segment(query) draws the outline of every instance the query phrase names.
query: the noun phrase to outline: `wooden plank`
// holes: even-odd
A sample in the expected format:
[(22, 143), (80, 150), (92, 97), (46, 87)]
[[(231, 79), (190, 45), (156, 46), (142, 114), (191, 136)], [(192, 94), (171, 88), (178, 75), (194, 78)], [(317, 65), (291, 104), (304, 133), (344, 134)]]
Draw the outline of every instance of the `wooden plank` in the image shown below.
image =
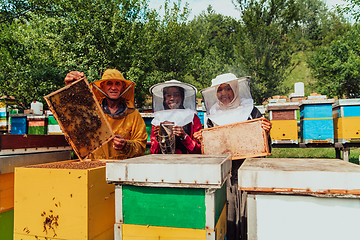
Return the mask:
[(179, 188), (145, 187), (140, 187), (123, 185), (122, 191), (123, 193), (123, 216), (125, 224), (146, 225), (168, 227), (186, 228), (199, 229), (205, 229), (205, 189)]
[(107, 163), (107, 173), (106, 177), (107, 181), (119, 184), (166, 187), (191, 188), (220, 188), (231, 170), (231, 166), (230, 155), (212, 155), (190, 154), (154, 154)]
[(296, 110), (284, 110), (280, 111), (271, 111), (272, 116), (271, 120), (296, 120)]
[(261, 127), (261, 118), (252, 120), (210, 128), (201, 130), (203, 138), (201, 146), (202, 148), (202, 153), (207, 155), (220, 154), (231, 154), (233, 160), (237, 159), (241, 159), (249, 157), (253, 157), (271, 155), (269, 152), (268, 141), (268, 137), (265, 131)]
[(115, 184), (107, 184), (104, 176), (106, 172), (105, 166), (90, 170), (89, 173), (89, 191), (88, 195), (89, 201), (89, 239), (97, 239), (95, 238), (110, 230), (113, 234), (113, 227), (115, 223)]
[(8, 173), (6, 174), (0, 174), (0, 213), (8, 211), (13, 209), (14, 207), (14, 173)]
[(274, 105), (270, 105), (270, 103), (267, 107), (268, 112), (269, 111), (278, 110), (295, 110), (299, 109), (299, 105), (298, 104), (290, 105), (280, 104)]
[(125, 224), (122, 224), (121, 229), (122, 227), (122, 240), (157, 240), (161, 239), (168, 240), (206, 240), (206, 230), (198, 229), (175, 228), (167, 227), (145, 226)]
[(67, 139), (73, 148), (80, 160), (88, 158), (90, 154), (113, 138), (114, 134), (99, 104), (85, 77), (75, 82), (44, 97), (50, 109), (61, 128)]
[(0, 150), (11, 149), (37, 148), (44, 147), (52, 147), (69, 146), (68, 142), (66, 141), (64, 136), (56, 135), (52, 136), (46, 135), (0, 135)]

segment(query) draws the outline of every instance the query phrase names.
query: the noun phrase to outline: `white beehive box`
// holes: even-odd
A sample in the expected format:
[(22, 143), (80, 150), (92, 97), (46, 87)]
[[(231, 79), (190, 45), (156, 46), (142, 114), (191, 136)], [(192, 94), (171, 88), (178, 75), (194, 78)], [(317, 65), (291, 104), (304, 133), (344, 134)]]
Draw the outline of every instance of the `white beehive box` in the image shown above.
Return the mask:
[(358, 223), (360, 219), (360, 166), (339, 160), (319, 159), (290, 159), (254, 158), (246, 160), (239, 170), (239, 189), (244, 195), (242, 204), (246, 204), (248, 239), (319, 239), (358, 239)]

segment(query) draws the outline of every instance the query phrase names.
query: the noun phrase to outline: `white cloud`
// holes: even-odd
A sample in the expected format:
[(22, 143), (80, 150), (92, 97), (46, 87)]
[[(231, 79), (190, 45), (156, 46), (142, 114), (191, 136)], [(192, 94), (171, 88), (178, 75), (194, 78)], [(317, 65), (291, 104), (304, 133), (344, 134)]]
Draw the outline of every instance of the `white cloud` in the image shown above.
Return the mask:
[[(211, 5), (216, 13), (220, 13), (220, 14), (233, 17), (237, 19), (239, 19), (239, 13), (235, 8), (231, 0), (221, 0), (223, 1), (215, 0), (189, 0), (187, 1), (183, 1), (182, 2), (182, 6), (184, 6), (186, 2), (190, 3), (189, 4), (189, 8), (191, 9), (191, 13), (189, 17), (190, 21), (195, 16), (199, 15), (202, 11), (206, 11), (207, 7)], [(162, 0), (150, 0), (149, 5), (150, 8), (154, 8), (158, 10), (160, 6), (160, 5), (164, 5), (164, 1)]]

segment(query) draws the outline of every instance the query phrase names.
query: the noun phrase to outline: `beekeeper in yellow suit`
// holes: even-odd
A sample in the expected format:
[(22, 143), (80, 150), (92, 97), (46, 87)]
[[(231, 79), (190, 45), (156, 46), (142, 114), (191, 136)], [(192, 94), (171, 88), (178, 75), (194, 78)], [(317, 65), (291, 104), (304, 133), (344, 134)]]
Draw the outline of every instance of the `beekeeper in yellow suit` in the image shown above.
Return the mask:
[[(123, 75), (116, 69), (107, 69), (104, 73), (101, 79), (92, 83), (92, 89), (99, 102), (114, 133), (116, 135), (114, 139), (95, 151), (89, 158), (94, 159), (125, 159), (143, 155), (145, 151), (147, 136), (146, 126), (139, 112), (135, 109), (134, 100), (134, 91), (135, 83), (131, 81), (124, 79)], [(83, 72), (73, 71), (67, 74), (65, 78), (65, 84), (69, 84), (85, 76)]]

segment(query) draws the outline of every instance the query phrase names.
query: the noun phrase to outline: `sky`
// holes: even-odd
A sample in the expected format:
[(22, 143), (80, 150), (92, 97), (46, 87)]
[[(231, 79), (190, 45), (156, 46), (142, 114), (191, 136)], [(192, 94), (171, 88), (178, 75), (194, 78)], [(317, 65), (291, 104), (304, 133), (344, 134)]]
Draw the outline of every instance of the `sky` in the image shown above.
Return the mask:
[[(185, 2), (189, 2), (189, 6), (192, 11), (189, 17), (189, 20), (193, 19), (193, 17), (199, 15), (202, 11), (206, 11), (208, 5), (212, 5), (212, 6), (216, 13), (221, 13), (219, 14), (230, 16), (236, 19), (239, 19), (239, 13), (235, 8), (231, 0), (182, 0), (182, 6), (184, 6)], [(159, 6), (164, 4), (164, 0), (150, 0), (149, 3), (149, 7), (152, 8), (159, 9)], [(330, 8), (334, 5), (345, 3), (341, 0), (325, 0)]]

